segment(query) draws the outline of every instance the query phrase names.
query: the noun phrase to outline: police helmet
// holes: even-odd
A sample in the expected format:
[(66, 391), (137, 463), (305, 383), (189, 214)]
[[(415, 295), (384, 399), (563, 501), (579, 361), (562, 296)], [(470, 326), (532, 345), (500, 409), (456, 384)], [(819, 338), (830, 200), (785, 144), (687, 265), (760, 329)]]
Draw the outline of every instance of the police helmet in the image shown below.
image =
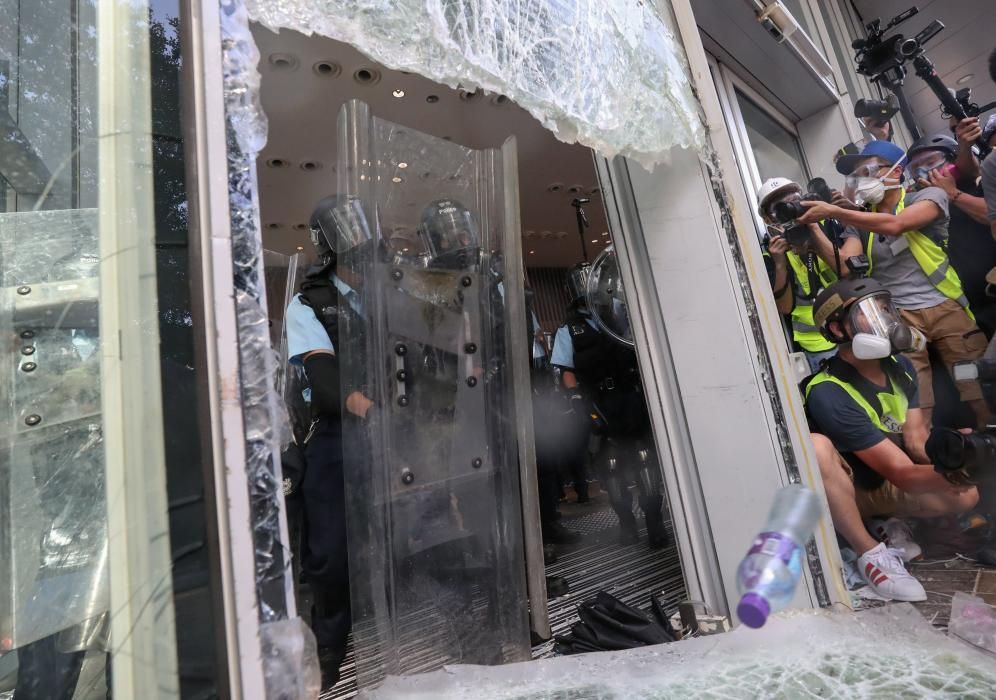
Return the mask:
[(591, 264), (587, 262), (580, 263), (570, 270), (567, 276), (566, 283), (567, 289), (572, 306), (581, 302), (586, 301), (588, 282), (591, 270)]
[(430, 259), (436, 260), (449, 257), (458, 252), (478, 248), (480, 244), (480, 237), (476, 221), (471, 211), (458, 201), (453, 199), (440, 199), (431, 203), (423, 209), (418, 227), (418, 231)]
[(340, 195), (329, 195), (318, 202), (311, 216), (309, 224), (311, 241), (320, 259), (328, 261), (340, 255), (372, 242), (373, 237), (362, 206), (358, 198)]
[(849, 310), (857, 302), (872, 295), (885, 295), (891, 297), (887, 289), (874, 279), (859, 277), (839, 280), (825, 288), (817, 297), (813, 306), (814, 323), (827, 340), (836, 344), (842, 344), (849, 341), (845, 334), (833, 332), (829, 327), (830, 321), (836, 321), (842, 324)]

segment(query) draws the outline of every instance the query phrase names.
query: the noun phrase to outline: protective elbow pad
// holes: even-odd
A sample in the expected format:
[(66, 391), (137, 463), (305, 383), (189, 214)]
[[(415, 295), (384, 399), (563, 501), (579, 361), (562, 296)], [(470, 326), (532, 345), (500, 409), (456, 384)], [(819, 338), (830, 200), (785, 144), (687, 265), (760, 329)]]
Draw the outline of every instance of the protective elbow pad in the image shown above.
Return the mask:
[(313, 412), (320, 416), (339, 417), (341, 413), (340, 377), (338, 360), (336, 356), (325, 353), (319, 353), (306, 358), (304, 362), (305, 371), (311, 388), (311, 399)]

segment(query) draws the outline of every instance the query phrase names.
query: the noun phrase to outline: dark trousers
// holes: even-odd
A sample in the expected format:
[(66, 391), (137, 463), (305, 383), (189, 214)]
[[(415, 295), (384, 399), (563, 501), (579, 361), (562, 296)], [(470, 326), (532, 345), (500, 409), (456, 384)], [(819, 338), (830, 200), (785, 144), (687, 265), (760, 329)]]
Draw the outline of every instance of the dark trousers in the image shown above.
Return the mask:
[(312, 618), (312, 626), (318, 646), (344, 656), (347, 636), (351, 625), (346, 527), (342, 434), (340, 421), (322, 419), (305, 448), (306, 467), (301, 489), (302, 522), (301, 559), (302, 570), (314, 594), (315, 603)]

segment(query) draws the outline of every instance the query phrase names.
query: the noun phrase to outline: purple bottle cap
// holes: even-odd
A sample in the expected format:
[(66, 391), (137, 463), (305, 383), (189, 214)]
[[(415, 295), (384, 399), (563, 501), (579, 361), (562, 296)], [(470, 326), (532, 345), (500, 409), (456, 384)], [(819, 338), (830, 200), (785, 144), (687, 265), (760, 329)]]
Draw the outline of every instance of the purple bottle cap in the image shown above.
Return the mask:
[(737, 608), (737, 614), (741, 622), (751, 628), (756, 629), (762, 627), (765, 623), (771, 611), (768, 601), (760, 595), (752, 592), (748, 592), (742, 596)]

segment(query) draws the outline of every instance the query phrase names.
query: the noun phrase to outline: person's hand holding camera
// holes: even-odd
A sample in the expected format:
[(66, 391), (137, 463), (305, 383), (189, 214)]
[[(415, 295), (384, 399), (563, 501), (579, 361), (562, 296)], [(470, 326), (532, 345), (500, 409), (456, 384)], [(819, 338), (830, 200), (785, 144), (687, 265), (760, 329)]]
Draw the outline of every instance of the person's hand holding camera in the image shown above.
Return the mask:
[(978, 117), (967, 117), (959, 121), (955, 128), (955, 136), (959, 143), (971, 147), (982, 135), (983, 130)]
[(820, 222), (822, 220), (837, 218), (840, 210), (837, 206), (826, 202), (820, 201), (807, 200), (800, 203), (808, 209), (796, 221), (801, 224), (812, 224)]
[(856, 211), (860, 209), (858, 205), (848, 198), (840, 191), (836, 189), (832, 189), (831, 192), (832, 197), (831, 204), (840, 208)]
[(786, 253), (789, 249), (789, 245), (787, 239), (783, 235), (777, 234), (771, 236), (768, 245), (768, 251), (772, 259), (776, 266), (784, 266), (786, 263)]

